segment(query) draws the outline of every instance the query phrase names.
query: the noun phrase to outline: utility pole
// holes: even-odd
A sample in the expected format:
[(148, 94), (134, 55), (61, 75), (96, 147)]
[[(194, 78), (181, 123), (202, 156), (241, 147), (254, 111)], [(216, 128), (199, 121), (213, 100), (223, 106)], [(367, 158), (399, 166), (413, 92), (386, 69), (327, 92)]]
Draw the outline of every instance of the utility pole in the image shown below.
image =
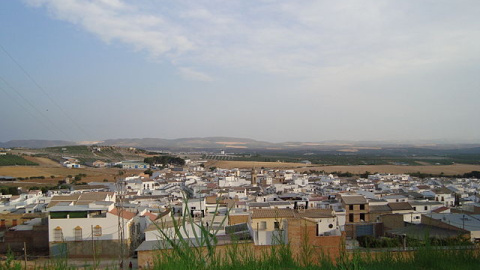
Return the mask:
[(24, 242), (24, 255), (25, 265), (25, 269), (27, 269), (27, 255), (26, 242)]
[(123, 217), (124, 207), (125, 187), (125, 183), (123, 178), (119, 178), (117, 182), (117, 204), (116, 209), (117, 207), (118, 221), (118, 235), (120, 246), (120, 252), (119, 256), (121, 257), (119, 258), (120, 264), (120, 270), (126, 269), (125, 268), (125, 264), (124, 260), (125, 254), (124, 238), (125, 238), (124, 232), (125, 226)]
[(96, 260), (95, 247), (94, 236), (93, 225), (91, 225), (92, 242), (92, 251), (93, 261), (94, 269), (96, 269)]

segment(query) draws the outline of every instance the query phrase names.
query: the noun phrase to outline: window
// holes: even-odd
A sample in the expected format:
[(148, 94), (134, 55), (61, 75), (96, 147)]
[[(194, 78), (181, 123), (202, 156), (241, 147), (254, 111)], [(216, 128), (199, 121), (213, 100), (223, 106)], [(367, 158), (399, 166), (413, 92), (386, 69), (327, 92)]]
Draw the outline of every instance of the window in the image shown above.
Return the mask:
[(71, 211), (73, 212), (69, 212), (69, 218), (87, 218), (88, 216), (88, 212), (86, 211)]
[(280, 222), (274, 222), (274, 228), (275, 230), (279, 230), (280, 228)]
[(64, 219), (68, 218), (68, 216), (69, 212), (62, 211), (64, 212), (50, 212), (50, 218), (53, 219)]
[(265, 230), (267, 226), (266, 223), (266, 221), (263, 221), (259, 223), (259, 228), (257, 229), (264, 230)]
[(349, 222), (354, 222), (354, 214), (349, 214)]
[(428, 208), (427, 206), (424, 206), (424, 209), (425, 211), (429, 209)]
[(75, 241), (81, 241), (82, 239), (82, 228), (80, 226), (76, 226), (78, 227), (75, 227), (74, 231), (74, 235)]
[(360, 210), (365, 210), (365, 205), (363, 204), (360, 205)]
[(413, 207), (414, 211), (417, 211), (417, 208), (415, 207)]
[(329, 224), (328, 226), (331, 230), (333, 228), (333, 224)]
[(96, 225), (93, 229), (93, 235), (96, 236), (101, 236), (102, 234), (102, 227), (98, 225)]
[(63, 241), (63, 233), (61, 227), (57, 226), (54, 230), (54, 241)]
[(354, 210), (354, 205), (349, 205), (349, 210)]
[(360, 219), (361, 221), (365, 221), (365, 214), (363, 213), (360, 214)]

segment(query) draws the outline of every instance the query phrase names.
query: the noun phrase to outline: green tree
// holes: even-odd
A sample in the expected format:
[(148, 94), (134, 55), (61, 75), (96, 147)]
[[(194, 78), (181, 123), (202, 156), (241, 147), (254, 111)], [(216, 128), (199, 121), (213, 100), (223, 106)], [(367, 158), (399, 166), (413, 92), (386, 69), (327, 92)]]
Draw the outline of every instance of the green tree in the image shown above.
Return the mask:
[(150, 176), (154, 175), (153, 174), (153, 172), (150, 168), (146, 170), (145, 169), (144, 173), (149, 175)]
[(372, 174), (368, 171), (365, 171), (365, 173), (361, 174), (360, 175), (361, 178), (368, 178), (369, 174), (370, 175)]
[(8, 194), (17, 195), (19, 195), (18, 188), (16, 187), (8, 187)]
[(163, 156), (159, 156), (149, 157), (144, 159), (144, 162), (149, 164), (152, 166), (155, 164), (162, 164), (163, 168), (164, 167), (169, 164), (175, 165), (178, 166), (184, 166), (185, 164), (185, 160), (179, 157), (175, 157), (166, 155), (161, 155)]

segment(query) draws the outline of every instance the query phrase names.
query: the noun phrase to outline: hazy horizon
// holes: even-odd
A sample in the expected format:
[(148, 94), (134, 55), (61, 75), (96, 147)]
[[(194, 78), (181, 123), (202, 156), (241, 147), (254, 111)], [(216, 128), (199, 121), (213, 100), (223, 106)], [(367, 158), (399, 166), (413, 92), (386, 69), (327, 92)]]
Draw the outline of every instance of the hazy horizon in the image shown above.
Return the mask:
[(107, 138), (96, 140), (71, 141), (63, 140), (35, 139), (17, 139), (5, 141), (0, 141), (0, 143), (6, 143), (14, 141), (64, 141), (74, 143), (81, 145), (91, 145), (108, 141), (137, 140), (168, 140), (172, 141), (176, 140), (195, 139), (211, 139), (215, 138), (220, 140), (223, 139), (234, 142), (236, 140), (251, 140), (259, 142), (263, 142), (276, 144), (289, 143), (316, 143), (328, 145), (333, 145), (337, 143), (350, 143), (353, 145), (357, 144), (360, 145), (364, 144), (373, 145), (377, 144), (378, 146), (391, 144), (416, 145), (424, 145), (422, 146), (435, 145), (480, 145), (480, 141), (466, 141), (438, 139), (398, 140), (337, 140), (307, 141), (275, 141), (261, 140), (253, 138), (246, 138), (218, 136), (209, 136), (207, 137), (189, 137), (167, 138), (155, 138), (151, 137), (137, 138)]
[(436, 141), (480, 143), (480, 111), (477, 104), (480, 99), (480, 17), (480, 1), (449, 2), (445, 1), (421, 2), (411, 0), (390, 2), (366, 1), (314, 1), (303, 3), (270, 0), (258, 1), (133, 1), (109, 0), (87, 1), (65, 0), (0, 1), (0, 142), (25, 139), (92, 141), (119, 138), (143, 138), (236, 137), (272, 142), (316, 142), (336, 140), (361, 141)]

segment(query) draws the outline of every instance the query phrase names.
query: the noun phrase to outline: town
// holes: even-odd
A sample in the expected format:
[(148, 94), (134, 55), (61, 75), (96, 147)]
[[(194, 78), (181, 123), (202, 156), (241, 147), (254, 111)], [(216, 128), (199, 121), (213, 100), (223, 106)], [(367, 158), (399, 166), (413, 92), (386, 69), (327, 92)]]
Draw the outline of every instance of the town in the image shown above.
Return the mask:
[(475, 246), (480, 240), (480, 196), (478, 192), (480, 183), (477, 178), (430, 177), (420, 178), (404, 174), (373, 173), (359, 176), (344, 177), (319, 171), (302, 171), (261, 167), (225, 169), (205, 166), (207, 160), (172, 158), (173, 162), (156, 164), (157, 159), (150, 159), (150, 163), (132, 160), (112, 163), (100, 161), (83, 164), (74, 157), (64, 157), (61, 162), (63, 166), (74, 169), (84, 166), (100, 169), (106, 166), (119, 168), (115, 181), (91, 182), (79, 184), (67, 176), (61, 188), (43, 191), (18, 188), (18, 195), (1, 194), (0, 215), (0, 254), (12, 252), (22, 259), (28, 260), (63, 257), (96, 260), (109, 259), (126, 263), (134, 258), (139, 269), (147, 269), (154, 264), (156, 256), (164, 250), (172, 249), (172, 239), (186, 241), (197, 246), (205, 245), (214, 238), (218, 248), (230, 246), (238, 241), (259, 249), (287, 243), (294, 253), (300, 253), (305, 243), (334, 257), (341, 249), (358, 250), (369, 248), (394, 248), (398, 250), (411, 250), (427, 238), (452, 246)]
[(319, 1), (231, 1), (23, 0), (0, 2), (0, 270), (75, 270), (122, 269), (162, 270), (393, 269), (425, 270), (478, 269), (480, 264), (480, 167), (479, 82), (480, 0), (453, 1)]

